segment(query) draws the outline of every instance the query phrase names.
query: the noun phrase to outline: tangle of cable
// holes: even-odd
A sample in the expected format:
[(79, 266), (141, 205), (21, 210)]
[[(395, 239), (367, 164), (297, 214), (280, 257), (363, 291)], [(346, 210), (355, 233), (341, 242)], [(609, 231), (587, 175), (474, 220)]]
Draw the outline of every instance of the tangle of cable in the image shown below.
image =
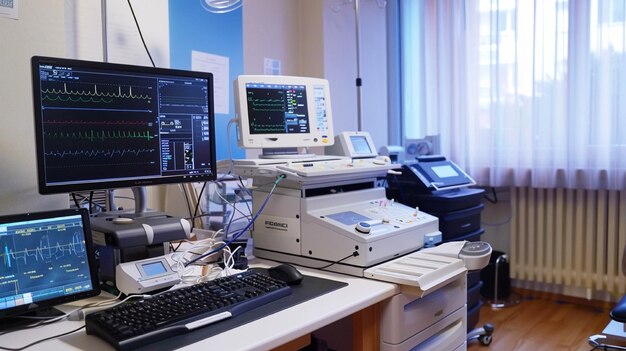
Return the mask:
[[(280, 175), (274, 183), (272, 188), (268, 194), (265, 200), (259, 209), (244, 228), (238, 231), (232, 238), (221, 245), (217, 248), (210, 251), (193, 259), (186, 263), (185, 262), (185, 267), (191, 264), (225, 248), (240, 237), (244, 233), (249, 229), (264, 209), (277, 186), (280, 181), (286, 177), (285, 175)], [(227, 237), (229, 233), (225, 233), (225, 237)]]

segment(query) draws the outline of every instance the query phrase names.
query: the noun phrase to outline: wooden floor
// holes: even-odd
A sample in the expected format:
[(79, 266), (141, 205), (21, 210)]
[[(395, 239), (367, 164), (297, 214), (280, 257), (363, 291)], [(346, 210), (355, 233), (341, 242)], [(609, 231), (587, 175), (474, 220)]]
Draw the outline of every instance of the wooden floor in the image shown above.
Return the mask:
[(586, 339), (591, 335), (600, 334), (609, 321), (608, 313), (611, 307), (608, 303), (570, 298), (551, 294), (534, 292), (527, 290), (514, 290), (520, 298), (521, 304), (498, 309), (493, 309), (485, 303), (480, 311), (479, 321), (476, 328), (490, 322), (495, 328), (491, 345), (485, 347), (476, 340), (468, 343), (468, 351), (506, 351), (513, 350), (517, 351), (560, 350), (592, 350)]

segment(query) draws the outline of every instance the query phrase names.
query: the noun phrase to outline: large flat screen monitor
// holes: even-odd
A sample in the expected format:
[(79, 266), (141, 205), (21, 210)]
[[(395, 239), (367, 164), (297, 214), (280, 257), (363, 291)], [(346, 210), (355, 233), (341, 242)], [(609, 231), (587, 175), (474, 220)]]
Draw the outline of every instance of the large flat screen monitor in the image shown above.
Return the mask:
[(213, 97), (213, 78), (211, 73), (126, 65), (36, 56), (32, 58), (34, 110), (39, 192), (45, 194), (154, 185), (160, 184), (214, 180), (216, 175)]
[(98, 276), (92, 244), (88, 213), (85, 209), (68, 209), (62, 210), (0, 216), (0, 319), (12, 316), (49, 309), (56, 305), (98, 295), (100, 292)]
[(277, 150), (304, 147), (328, 146), (334, 144), (334, 139), (329, 86), (328, 81), (324, 79), (304, 77), (282, 76), (243, 75), (238, 77), (234, 84), (236, 112), (239, 120), (239, 145), (246, 148), (261, 148), (267, 153), (271, 153), (273, 149)]

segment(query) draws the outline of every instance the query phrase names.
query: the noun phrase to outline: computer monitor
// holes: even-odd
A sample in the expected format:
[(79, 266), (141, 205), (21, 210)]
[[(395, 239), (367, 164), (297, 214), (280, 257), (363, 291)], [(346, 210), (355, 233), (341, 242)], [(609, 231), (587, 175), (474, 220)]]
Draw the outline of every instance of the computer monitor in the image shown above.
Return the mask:
[(100, 291), (97, 269), (92, 244), (90, 224), (87, 209), (66, 209), (60, 210), (10, 215), (0, 217), (0, 299), (0, 324), (6, 326), (7, 322), (5, 318), (18, 315), (35, 313), (50, 310), (53, 306), (98, 295)]
[(332, 145), (334, 141), (329, 85), (327, 80), (317, 78), (285, 76), (242, 75), (237, 78), (234, 85), (236, 111), (239, 123), (239, 146), (246, 148), (262, 148), (265, 157), (275, 156), (282, 157), (288, 154), (298, 154), (297, 148), (320, 147)]
[(39, 193), (46, 194), (145, 186), (172, 183), (209, 181), (216, 178), (213, 89), (213, 77), (210, 73), (35, 56), (31, 59), (33, 84), (34, 111)]

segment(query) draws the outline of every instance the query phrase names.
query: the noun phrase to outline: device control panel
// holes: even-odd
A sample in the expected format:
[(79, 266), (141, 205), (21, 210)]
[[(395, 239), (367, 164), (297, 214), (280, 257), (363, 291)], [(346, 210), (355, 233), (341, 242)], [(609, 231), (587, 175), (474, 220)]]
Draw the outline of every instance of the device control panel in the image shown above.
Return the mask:
[(134, 294), (141, 294), (152, 291), (169, 287), (179, 283), (180, 279), (177, 273), (173, 271), (166, 257), (162, 256), (135, 261), (121, 263), (116, 266), (116, 287), (122, 292), (127, 295)]

